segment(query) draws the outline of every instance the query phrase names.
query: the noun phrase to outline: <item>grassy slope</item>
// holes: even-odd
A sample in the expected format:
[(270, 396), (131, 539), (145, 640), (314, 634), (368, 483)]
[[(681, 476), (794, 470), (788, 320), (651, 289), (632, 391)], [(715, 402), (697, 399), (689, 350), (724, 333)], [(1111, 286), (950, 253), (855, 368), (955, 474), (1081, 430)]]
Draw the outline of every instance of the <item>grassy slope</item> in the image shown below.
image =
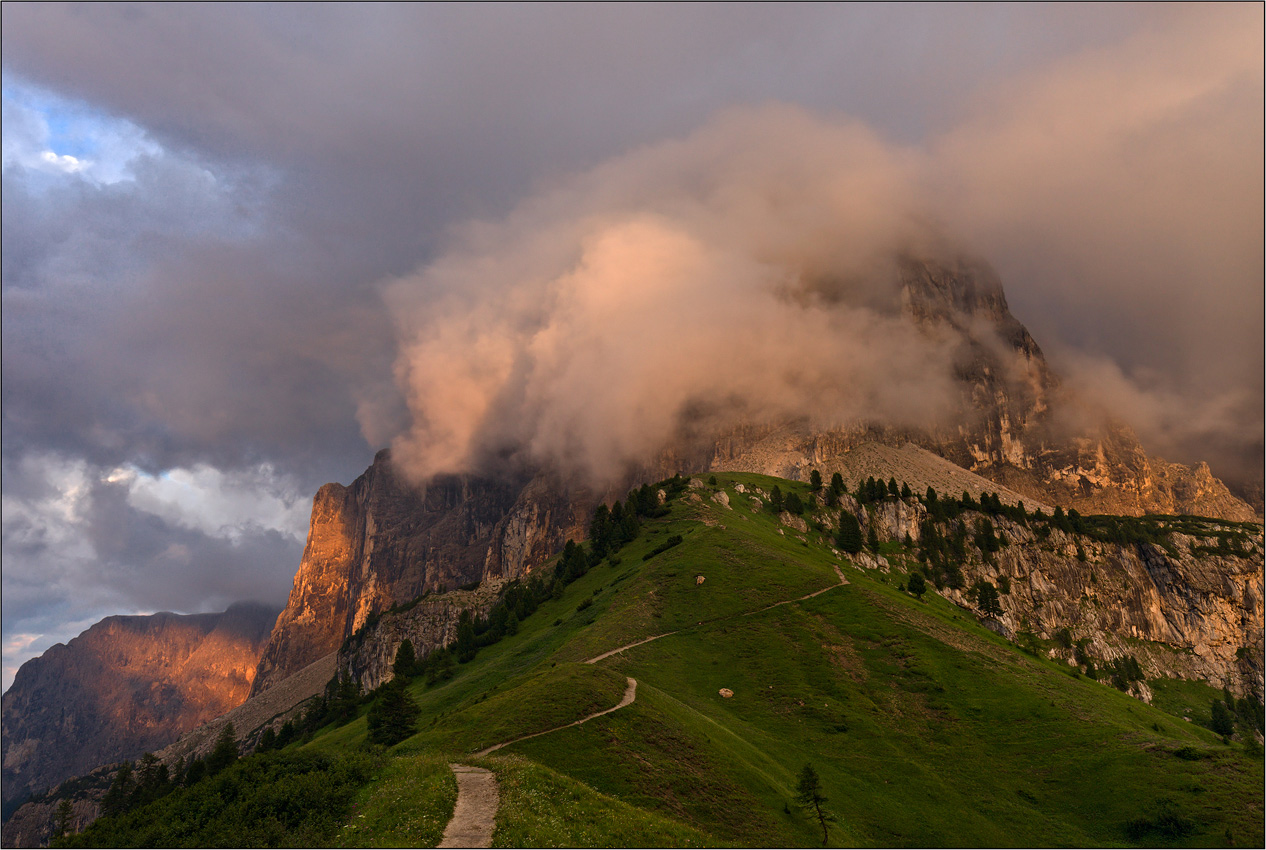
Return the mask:
[[(1124, 825), (1169, 797), (1193, 823), (1195, 832), (1179, 840), (1151, 832), (1138, 843), (1202, 845), (1262, 844), (1262, 763), (1220, 743), (1209, 731), (1020, 652), (932, 593), (919, 602), (892, 587), (899, 579), (842, 566), (851, 583), (792, 605), (758, 609), (836, 584), (830, 551), (811, 528), (804, 542), (769, 514), (754, 514), (734, 483), (771, 487), (776, 481), (749, 474), (718, 475), (734, 508), (677, 502), (670, 517), (649, 524), (614, 566), (604, 562), (523, 623), (519, 633), (486, 650), (439, 687), (410, 686), (423, 710), (422, 732), (394, 749), (403, 759), (362, 793), (366, 805), (390, 783), (414, 782), (421, 809), (451, 807), (452, 789), (442, 781), (443, 764), (491, 743), (565, 724), (618, 700), (627, 674), (639, 680), (637, 703), (589, 723), (512, 745), (478, 763), (497, 771), (506, 787), (495, 843), (549, 845), (707, 844), (817, 845), (821, 832), (792, 801), (801, 766), (813, 762), (837, 820), (831, 844), (936, 845), (1129, 844)], [(364, 718), (314, 739), (311, 749), (340, 749), (364, 742)], [(654, 634), (678, 632), (589, 666), (574, 663)], [(1185, 707), (1205, 694), (1174, 684), (1157, 703)], [(641, 557), (675, 533), (684, 543), (644, 563)], [(428, 844), (433, 828), (400, 834), (396, 841)], [(390, 843), (393, 827), (380, 817), (371, 843)], [(1207, 758), (1186, 761), (1171, 754), (1184, 745), (1209, 753)], [(784, 490), (806, 486), (778, 480)]]

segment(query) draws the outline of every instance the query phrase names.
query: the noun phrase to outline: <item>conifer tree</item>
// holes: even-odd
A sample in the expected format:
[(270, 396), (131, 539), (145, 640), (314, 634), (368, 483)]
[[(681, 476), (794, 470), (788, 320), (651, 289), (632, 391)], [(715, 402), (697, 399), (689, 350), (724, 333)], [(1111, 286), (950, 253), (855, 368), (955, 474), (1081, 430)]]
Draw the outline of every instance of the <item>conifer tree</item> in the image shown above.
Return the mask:
[(221, 729), (213, 749), (206, 759), (206, 768), (209, 775), (217, 774), (239, 760), (239, 755), (234, 724), (230, 721)]
[(56, 812), (54, 833), (52, 837), (55, 839), (61, 838), (69, 834), (72, 828), (73, 808), (71, 801), (67, 798), (63, 798), (60, 802)]
[(411, 678), (416, 672), (417, 662), (415, 650), (410, 639), (405, 638), (401, 643), (397, 651), (393, 666), (394, 677), (405, 679)]
[(842, 551), (851, 554), (855, 554), (861, 552), (863, 544), (862, 532), (857, 519), (850, 511), (845, 510), (841, 512), (839, 531), (837, 535), (837, 544)]
[(379, 697), (371, 707), (367, 715), (370, 743), (386, 746), (391, 746), (415, 734), (417, 730), (417, 720), (421, 710), (409, 694), (401, 680), (393, 680), (382, 687)]
[(821, 474), (817, 469), (812, 469), (810, 476), (810, 484), (813, 491), (816, 492), (822, 489), (823, 484)]
[(834, 817), (823, 808), (828, 799), (821, 792), (821, 785), (819, 777), (811, 764), (806, 764), (802, 770), (797, 784), (796, 799), (800, 806), (804, 808), (817, 817), (823, 831), (823, 845), (826, 846), (828, 839), (828, 823), (834, 821)]

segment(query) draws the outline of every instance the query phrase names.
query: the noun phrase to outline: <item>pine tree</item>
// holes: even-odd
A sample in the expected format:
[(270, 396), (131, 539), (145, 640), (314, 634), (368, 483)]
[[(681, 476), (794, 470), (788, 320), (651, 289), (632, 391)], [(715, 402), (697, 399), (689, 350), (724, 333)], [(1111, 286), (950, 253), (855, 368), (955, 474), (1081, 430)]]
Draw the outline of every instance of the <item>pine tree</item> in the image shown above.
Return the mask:
[(420, 713), (420, 708), (409, 694), (400, 680), (393, 680), (381, 688), (380, 696), (371, 707), (367, 715), (370, 743), (386, 746), (391, 746), (402, 741), (416, 733), (418, 717)]
[(830, 487), (831, 490), (837, 497), (845, 492), (845, 487), (841, 473), (837, 472), (832, 475)]
[(880, 543), (874, 525), (870, 525), (867, 534), (867, 546), (871, 551), (873, 553), (877, 554), (880, 547)]
[(393, 676), (408, 680), (416, 673), (417, 663), (415, 651), (410, 639), (406, 638), (400, 643), (393, 665)]
[(60, 802), (56, 811), (54, 832), (52, 838), (57, 839), (70, 834), (73, 824), (73, 807), (71, 801), (64, 797)]
[(857, 519), (850, 511), (845, 510), (841, 512), (839, 531), (837, 535), (837, 544), (842, 551), (851, 554), (862, 552), (863, 539), (861, 529)]
[(130, 801), (135, 785), (133, 777), (133, 767), (131, 762), (124, 762), (120, 767), (101, 803), (101, 816), (116, 816), (125, 812)]
[(800, 806), (816, 816), (823, 830), (823, 846), (828, 843), (828, 829), (827, 824), (835, 820), (833, 816), (824, 810), (823, 806), (829, 800), (821, 792), (821, 785), (819, 777), (811, 764), (806, 764), (801, 772), (797, 786), (796, 799)]
[(908, 483), (903, 481), (900, 495), (903, 500), (907, 500), (911, 499), (913, 495)]
[(817, 469), (812, 469), (810, 476), (810, 484), (813, 491), (816, 492), (822, 489), (823, 484), (821, 474)]
[(771, 492), (770, 501), (771, 510), (775, 513), (780, 513), (783, 509), (783, 496), (782, 492), (778, 486), (774, 485)]
[(218, 735), (215, 746), (206, 759), (206, 767), (208, 775), (215, 775), (235, 763), (239, 758), (235, 729), (232, 722), (227, 722)]
[(908, 587), (910, 593), (921, 599), (922, 595), (926, 592), (926, 584), (923, 575), (918, 572), (913, 572), (910, 577)]
[(1220, 736), (1228, 737), (1234, 733), (1234, 720), (1226, 705), (1222, 700), (1214, 699), (1212, 702), (1211, 729)]

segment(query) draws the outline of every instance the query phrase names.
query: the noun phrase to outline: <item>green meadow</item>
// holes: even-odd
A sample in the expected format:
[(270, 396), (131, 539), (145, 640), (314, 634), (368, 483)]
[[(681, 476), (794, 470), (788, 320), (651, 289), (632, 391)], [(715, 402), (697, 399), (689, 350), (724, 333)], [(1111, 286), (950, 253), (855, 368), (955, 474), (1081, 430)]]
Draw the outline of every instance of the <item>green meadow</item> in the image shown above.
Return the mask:
[[(1263, 759), (1253, 742), (1226, 742), (1201, 724), (1218, 692), (1200, 683), (1154, 680), (1152, 706), (1018, 647), (980, 626), (974, 616), (929, 591), (921, 600), (898, 589), (906, 574), (861, 570), (831, 551), (833, 532), (808, 510), (808, 533), (785, 527), (734, 486), (794, 492), (811, 505), (809, 485), (748, 474), (717, 474), (717, 483), (673, 498), (667, 516), (645, 520), (636, 539), (568, 585), (560, 598), (546, 600), (519, 628), (434, 685), (417, 678), (407, 688), (421, 710), (417, 734), (388, 749), (369, 746), (365, 713), (261, 759), (317, 758), (343, 783), (321, 788), (321, 816), (306, 822), (302, 798), (280, 814), (259, 804), (259, 817), (302, 826), (302, 842), (327, 846), (434, 846), (457, 799), (450, 761), (492, 769), (502, 787), (494, 846), (821, 846), (821, 827), (796, 800), (797, 779), (807, 764), (820, 776), (832, 846), (1263, 846)], [(214, 826), (214, 814), (204, 812), (205, 832), (188, 812), (203, 782), (72, 837), (66, 843), (187, 846), (232, 843), (233, 823)], [(238, 835), (281, 846), (289, 833), (252, 827), (249, 794), (243, 791)], [(557, 729), (619, 702), (628, 676), (638, 681), (635, 703), (581, 725)], [(480, 758), (473, 754), (490, 745), (553, 729)], [(661, 636), (591, 664), (586, 660), (652, 636)], [(256, 759), (246, 759), (208, 782), (227, 781)], [(890, 561), (916, 564), (898, 545), (889, 545)], [(728, 494), (729, 509), (710, 499), (715, 490)], [(676, 535), (682, 542), (643, 560)]]

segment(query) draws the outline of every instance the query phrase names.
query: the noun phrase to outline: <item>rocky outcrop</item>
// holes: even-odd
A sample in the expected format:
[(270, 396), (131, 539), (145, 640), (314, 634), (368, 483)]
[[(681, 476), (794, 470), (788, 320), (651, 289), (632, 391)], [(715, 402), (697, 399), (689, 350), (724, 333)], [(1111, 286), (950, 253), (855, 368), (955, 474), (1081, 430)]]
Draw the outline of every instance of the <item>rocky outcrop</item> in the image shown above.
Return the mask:
[(57, 810), (63, 797), (71, 801), (72, 813), (69, 826), (71, 834), (81, 832), (99, 816), (102, 802), (117, 769), (116, 765), (102, 767), (59, 788), (56, 792), (41, 796), (23, 805), (5, 822), (0, 847), (9, 848), (31, 848), (48, 846), (56, 827)]
[(416, 487), (397, 473), (385, 449), (352, 485), (326, 484), (314, 500), (309, 536), (290, 596), (263, 654), (252, 693), (257, 694), (319, 658), (338, 650), (343, 641), (373, 616), (426, 594), (451, 590), (488, 579), (513, 578), (525, 574), (561, 548), (569, 535), (579, 538), (595, 499), (545, 474), (519, 484), (474, 476), (442, 476)]
[[(1203, 680), (1238, 694), (1263, 693), (1266, 661), (1263, 657), (1263, 542), (1260, 526), (1243, 556), (1210, 551), (1216, 541), (1175, 532), (1167, 536), (1169, 548), (1149, 543), (1117, 545), (1054, 529), (1043, 540), (1031, 526), (993, 516), (993, 527), (1010, 544), (989, 556), (969, 543), (967, 560), (961, 565), (964, 580), (962, 588), (942, 588), (941, 595), (975, 612), (969, 591), (978, 580), (988, 581), (1000, 588), (1003, 614), (991, 619), (995, 630), (1013, 639), (1025, 631), (1050, 641), (1066, 628), (1072, 641), (1085, 640), (1084, 653), (1103, 661), (1133, 654), (1150, 678), (1167, 676)], [(917, 500), (890, 500), (862, 507), (846, 496), (841, 509), (852, 511), (865, 527), (874, 527), (880, 540), (918, 542), (926, 511)], [(863, 554), (854, 559), (863, 567), (885, 569), (889, 563)], [(968, 511), (960, 519), (971, 532), (983, 515)], [(1075, 651), (1071, 648), (1061, 654), (1072, 660)]]
[(394, 678), (393, 667), (398, 649), (405, 639), (409, 639), (419, 660), (432, 651), (456, 641), (458, 625), (463, 611), (468, 610), (472, 618), (486, 616), (499, 600), (504, 581), (500, 579), (491, 579), (472, 590), (461, 590), (428, 596), (404, 610), (385, 613), (371, 628), (352, 636), (338, 653), (337, 668), (339, 675), (348, 676), (358, 683), (362, 691), (369, 691)]
[(257, 659), (277, 616), (276, 608), (240, 603), (219, 614), (125, 616), (107, 617), (65, 645), (59, 644), (21, 666), (3, 700), (3, 791), (6, 804), (102, 765), (136, 757), (162, 747), (194, 727), (233, 708), (246, 698), (255, 675)]

